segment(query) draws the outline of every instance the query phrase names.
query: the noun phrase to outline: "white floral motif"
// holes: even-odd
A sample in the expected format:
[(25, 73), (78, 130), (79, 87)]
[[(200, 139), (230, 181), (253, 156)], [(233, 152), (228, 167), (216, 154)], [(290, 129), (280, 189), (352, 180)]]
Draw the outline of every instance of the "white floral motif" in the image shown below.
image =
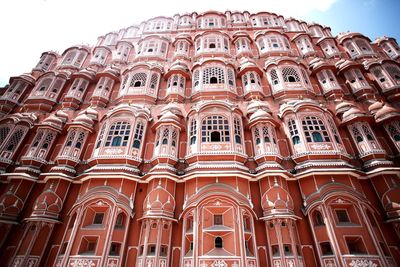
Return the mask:
[(239, 264), (236, 262), (235, 261), (232, 265), (232, 267), (239, 267)]
[(215, 260), (211, 266), (214, 267), (227, 267), (227, 263), (223, 260)]
[(359, 259), (355, 260), (351, 260), (353, 261), (349, 264), (349, 266), (354, 267), (377, 267), (377, 264), (376, 264), (369, 260), (363, 259), (365, 260)]
[(89, 267), (97, 265), (91, 260), (82, 259), (78, 259), (76, 260), (71, 261), (71, 262), (70, 266), (75, 267)]

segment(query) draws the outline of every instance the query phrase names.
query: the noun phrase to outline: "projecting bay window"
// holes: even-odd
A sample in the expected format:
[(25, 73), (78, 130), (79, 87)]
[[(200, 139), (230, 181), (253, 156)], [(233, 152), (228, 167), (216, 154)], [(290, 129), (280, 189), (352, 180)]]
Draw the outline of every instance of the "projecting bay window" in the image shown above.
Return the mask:
[(277, 141), (275, 129), (273, 125), (269, 124), (258, 124), (252, 128), (253, 138), (254, 150), (257, 158), (257, 156), (259, 156), (273, 154), (278, 154), (279, 152), (277, 144)]
[(180, 40), (175, 43), (175, 56), (189, 56), (189, 51), (190, 43), (188, 41), (184, 40)]
[(102, 97), (106, 99), (108, 99), (110, 95), (112, 88), (114, 84), (114, 80), (108, 77), (101, 77), (98, 82), (94, 91), (93, 96), (97, 96)]
[(25, 82), (21, 80), (14, 80), (8, 88), (4, 95), (0, 97), (0, 99), (5, 99), (9, 100), (13, 102), (18, 102), (18, 101), (22, 94), (28, 86), (29, 85)]
[(327, 39), (329, 40), (325, 40), (320, 43), (320, 46), (324, 53), (328, 58), (331, 57), (335, 56), (340, 54), (339, 50), (336, 45), (334, 40)]
[(310, 91), (312, 90), (310, 81), (309, 80), (308, 75), (304, 69), (296, 66), (285, 65), (287, 66), (274, 67), (268, 71), (268, 75), (269, 81), (271, 85), (273, 94), (279, 93), (280, 91), (295, 90), (303, 90), (305, 89)]
[(346, 79), (346, 83), (350, 85), (351, 88), (353, 93), (356, 93), (361, 90), (365, 89), (369, 89), (371, 88), (361, 71), (358, 69), (351, 69), (344, 72), (344, 75)]
[(52, 131), (44, 129), (39, 129), (35, 136), (35, 137), (30, 147), (30, 148), (26, 154), (25, 157), (42, 159), (45, 160), (51, 148), (53, 142), (57, 135), (54, 131)]
[(197, 27), (200, 29), (221, 28), (226, 26), (226, 19), (222, 17), (216, 17), (218, 16), (213, 17), (207, 16), (206, 17), (202, 17), (197, 20)]
[(87, 137), (88, 133), (85, 131), (81, 130), (77, 128), (72, 128), (72, 129), (68, 131), (68, 134), (63, 148), (58, 156), (58, 158), (66, 158), (64, 157), (72, 158), (76, 160), (79, 160), (81, 153)]
[(221, 66), (216, 65), (214, 66), (206, 66), (196, 69), (193, 74), (193, 93), (202, 90), (207, 91), (211, 90), (215, 91), (220, 90), (224, 91), (228, 90), (233, 91), (235, 90), (235, 75), (233, 69), (229, 66), (225, 66), (221, 65)]
[(246, 23), (245, 22), (245, 18), (243, 14), (239, 13), (235, 13), (231, 15), (231, 20), (233, 25), (242, 24)]
[(364, 56), (370, 56), (375, 54), (369, 43), (365, 40), (360, 38), (353, 38), (353, 39), (345, 41), (343, 44), (350, 57), (354, 59)]
[(66, 81), (66, 77), (60, 77), (56, 76), (55, 78), (52, 74), (50, 74), (43, 77), (42, 77), (38, 83), (32, 91), (31, 95), (29, 97), (30, 99), (39, 98), (45, 98), (54, 101), (57, 99)]
[(353, 140), (357, 147), (361, 156), (362, 157), (370, 154), (379, 153), (385, 153), (375, 136), (369, 124), (365, 122), (359, 122), (348, 125), (348, 128)]
[(332, 71), (333, 70), (326, 69), (325, 70), (321, 70), (321, 71), (317, 73), (317, 77), (318, 81), (322, 88), (324, 94), (328, 93), (333, 90), (341, 90), (341, 88), (335, 76)]
[(287, 24), (286, 25), (289, 32), (298, 32), (303, 31), (298, 21), (289, 21), (285, 23)]
[(178, 129), (172, 126), (161, 126), (161, 127), (157, 129), (156, 140), (155, 148), (153, 157), (165, 155), (176, 157), (177, 155), (178, 147), (179, 133)]
[(261, 54), (271, 52), (288, 52), (292, 49), (290, 49), (290, 44), (288, 40), (285, 36), (281, 35), (268, 35), (260, 37), (257, 40), (257, 44), (260, 52)]
[(311, 42), (310, 38), (307, 36), (301, 36), (303, 37), (299, 37), (296, 41), (296, 44), (301, 54), (301, 55), (305, 56), (311, 53), (315, 52), (315, 51)]
[(244, 73), (242, 77), (242, 80), (244, 92), (245, 94), (256, 91), (262, 91), (261, 80), (261, 79), (257, 72), (253, 71), (249, 71), (245, 73)]
[(66, 96), (74, 98), (80, 101), (82, 101), (84, 95), (87, 88), (89, 84), (89, 81), (83, 78), (76, 78), (70, 88)]
[(46, 71), (50, 69), (56, 60), (56, 56), (52, 54), (46, 53), (44, 53), (41, 57), (39, 62), (38, 63), (35, 67), (34, 70)]
[(229, 41), (228, 37), (227, 37), (223, 35), (210, 34), (199, 38), (196, 42), (196, 46), (195, 48), (196, 54), (203, 53), (219, 53), (217, 52), (224, 53), (229, 53), (230, 49)]
[(385, 63), (383, 64), (384, 65), (372, 67), (370, 71), (373, 75), (376, 81), (380, 86), (381, 87), (383, 92), (386, 92), (396, 88), (400, 86), (400, 68), (396, 65), (392, 63)]
[(139, 45), (137, 52), (137, 56), (158, 57), (165, 58), (167, 53), (168, 46), (168, 42), (161, 39), (144, 39)]
[(251, 22), (253, 27), (278, 27), (282, 26), (280, 21), (276, 16), (268, 15), (262, 15), (258, 16), (255, 16), (251, 18)]
[(147, 23), (144, 29), (144, 31), (149, 32), (168, 31), (172, 29), (173, 20), (152, 20)]
[(133, 125), (130, 121), (126, 120), (118, 120), (110, 123), (106, 122), (103, 126), (101, 130), (97, 140), (96, 145), (94, 152), (94, 156), (105, 155), (132, 155), (138, 158), (140, 155), (145, 128), (145, 124), (141, 119), (137, 120), (134, 128), (131, 126)]
[(181, 16), (179, 19), (178, 23), (179, 27), (189, 27), (193, 24), (192, 19), (190, 16)]
[(159, 82), (160, 78), (160, 74), (156, 72), (151, 71), (144, 69), (133, 71), (123, 76), (119, 94), (119, 96), (130, 95), (148, 95), (152, 97), (156, 97)]
[(86, 51), (77, 49), (73, 49), (75, 50), (69, 50), (63, 58), (62, 63), (61, 61), (61, 66), (70, 66), (80, 68), (82, 65), (88, 53)]
[(309, 29), (310, 33), (312, 37), (320, 38), (324, 36), (324, 34), (321, 26), (317, 25), (312, 25), (314, 26), (310, 26)]
[(248, 39), (249, 38), (243, 37), (242, 38), (238, 38), (235, 42), (236, 52), (238, 56), (240, 53), (244, 53), (246, 52), (251, 53), (250, 43)]
[(11, 159), (14, 155), (15, 151), (18, 149), (22, 142), (25, 136), (28, 131), (28, 127), (21, 125), (16, 125), (14, 128), (14, 125), (1, 125), (0, 128), (0, 160), (11, 160)]
[(131, 46), (128, 44), (124, 42), (120, 43), (118, 43), (116, 51), (114, 51), (113, 55), (113, 59), (116, 60), (120, 61), (125, 62), (127, 61), (131, 50)]
[(400, 55), (400, 49), (398, 45), (393, 41), (389, 41), (391, 42), (385, 42), (381, 44), (381, 46), (385, 53), (392, 59), (397, 59)]
[(398, 120), (392, 120), (384, 125), (384, 127), (386, 131), (395, 145), (396, 145), (397, 150), (400, 152), (400, 121)]
[(108, 49), (101, 47), (100, 48), (96, 48), (90, 62), (91, 64), (95, 64), (104, 65), (110, 52)]
[(184, 96), (185, 87), (186, 79), (180, 74), (175, 74), (171, 76), (170, 76), (167, 82), (167, 95), (172, 94), (178, 94)]

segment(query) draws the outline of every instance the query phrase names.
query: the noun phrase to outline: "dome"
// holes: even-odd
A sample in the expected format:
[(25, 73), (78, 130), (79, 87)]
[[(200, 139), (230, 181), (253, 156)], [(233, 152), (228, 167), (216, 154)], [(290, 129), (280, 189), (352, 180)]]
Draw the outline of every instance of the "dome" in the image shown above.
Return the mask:
[(361, 111), (361, 110), (354, 106), (345, 112), (343, 114), (342, 120), (343, 122), (347, 122), (352, 120), (358, 117), (362, 117), (365, 116), (365, 112)]
[(173, 216), (175, 207), (175, 201), (172, 195), (159, 184), (159, 185), (148, 194), (143, 204), (144, 214), (149, 216), (154, 215), (158, 215)]
[(260, 120), (271, 118), (271, 115), (264, 110), (262, 109), (258, 109), (257, 111), (250, 116), (249, 121), (250, 123)]
[(369, 112), (374, 115), (375, 115), (376, 112), (383, 106), (382, 102), (376, 101), (375, 102), (371, 104), (368, 108)]
[(163, 114), (162, 115), (159, 120), (159, 122), (172, 122), (179, 123), (179, 117), (174, 114), (170, 111), (169, 110), (167, 111)]
[(161, 114), (165, 113), (169, 111), (178, 116), (183, 116), (181, 109), (178, 105), (179, 104), (173, 103), (175, 102), (171, 102), (166, 105), (166, 106), (161, 109)]
[(68, 119), (68, 114), (61, 110), (60, 110), (55, 113), (44, 119), (43, 124), (51, 126), (59, 130), (62, 130), (64, 124)]
[(270, 113), (270, 110), (267, 104), (261, 101), (257, 100), (252, 100), (248, 106), (247, 107), (247, 112), (248, 114), (252, 114), (256, 112), (257, 110), (262, 109), (269, 113)]
[(336, 105), (335, 111), (336, 115), (340, 115), (347, 111), (351, 108), (355, 106), (354, 104), (344, 101), (340, 102), (340, 103)]
[(273, 187), (266, 191), (262, 198), (261, 203), (262, 208), (264, 211), (264, 215), (269, 214), (274, 215), (272, 214), (292, 213), (294, 208), (292, 199), (288, 192), (276, 183)]
[(400, 116), (400, 113), (393, 107), (388, 104), (386, 104), (376, 112), (374, 117), (375, 117), (376, 122), (381, 122), (390, 118)]

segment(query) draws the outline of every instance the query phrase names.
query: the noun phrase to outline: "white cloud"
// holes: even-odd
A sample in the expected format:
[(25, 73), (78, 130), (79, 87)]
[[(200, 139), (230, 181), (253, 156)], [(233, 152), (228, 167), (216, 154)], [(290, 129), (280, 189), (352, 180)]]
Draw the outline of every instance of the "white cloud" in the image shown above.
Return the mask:
[(171, 0), (146, 0), (142, 1), (132, 0), (99, 0), (95, 1), (89, 0), (71, 0), (67, 1), (55, 0), (13, 0), (2, 4), (0, 20), (1, 47), (0, 52), (0, 86), (7, 84), (10, 76), (19, 75), (25, 72), (29, 72), (37, 62), (42, 52), (52, 50), (63, 52), (66, 48), (75, 44), (86, 43), (94, 44), (98, 36), (125, 27), (129, 26), (159, 15), (171, 16), (177, 13), (181, 14), (194, 11), (199, 12), (210, 10), (224, 11), (229, 10), (246, 10), (250, 12), (269, 11), (288, 16), (303, 18), (311, 11), (326, 11), (338, 0), (288, 0), (284, 1), (274, 0), (201, 0), (193, 1)]

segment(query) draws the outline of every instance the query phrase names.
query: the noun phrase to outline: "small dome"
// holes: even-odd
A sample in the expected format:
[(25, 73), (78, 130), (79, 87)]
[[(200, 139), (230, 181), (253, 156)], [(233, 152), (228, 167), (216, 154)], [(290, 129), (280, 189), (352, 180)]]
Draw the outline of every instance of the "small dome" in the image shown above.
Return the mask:
[(169, 111), (178, 116), (183, 116), (181, 109), (178, 104), (174, 103), (176, 102), (171, 102), (166, 105), (166, 106), (161, 109), (161, 114), (166, 113), (168, 111)]
[(374, 117), (375, 117), (376, 122), (380, 122), (396, 116), (399, 116), (400, 114), (395, 108), (386, 103), (383, 107), (376, 112)]
[(68, 119), (68, 114), (60, 110), (44, 119), (43, 124), (47, 125), (52, 126), (60, 130), (61, 130), (64, 124)]
[(344, 101), (340, 102), (340, 103), (336, 105), (335, 111), (336, 115), (340, 115), (347, 111), (351, 108), (355, 106), (354, 104)]
[(160, 118), (159, 122), (174, 122), (179, 123), (179, 117), (174, 114), (170, 111), (169, 110), (164, 113), (163, 114)]
[(374, 115), (375, 115), (376, 112), (381, 108), (382, 108), (383, 104), (382, 102), (377, 101), (373, 103), (368, 107), (369, 112)]
[(365, 116), (365, 113), (356, 107), (355, 107), (350, 108), (350, 109), (343, 113), (343, 116), (342, 121), (345, 122), (349, 121), (357, 117), (361, 116)]
[(143, 204), (144, 211), (145, 215), (160, 215), (173, 216), (173, 215), (175, 208), (175, 201), (171, 194), (169, 192), (159, 185), (149, 193), (146, 198)]
[(257, 111), (250, 116), (249, 120), (250, 124), (252, 122), (254, 122), (258, 120), (267, 119), (271, 119), (271, 115), (264, 110), (262, 109), (258, 109)]
[(248, 106), (247, 107), (247, 112), (248, 114), (252, 114), (256, 112), (256, 111), (260, 109), (264, 110), (269, 113), (270, 113), (270, 110), (267, 104), (261, 101), (257, 100), (252, 100)]
[(262, 198), (262, 203), (261, 204), (264, 211), (264, 214), (269, 213), (279, 214), (280, 213), (289, 213), (293, 212), (294, 207), (292, 198), (291, 197), (287, 191), (285, 190), (280, 186), (276, 184), (273, 187), (266, 191)]

